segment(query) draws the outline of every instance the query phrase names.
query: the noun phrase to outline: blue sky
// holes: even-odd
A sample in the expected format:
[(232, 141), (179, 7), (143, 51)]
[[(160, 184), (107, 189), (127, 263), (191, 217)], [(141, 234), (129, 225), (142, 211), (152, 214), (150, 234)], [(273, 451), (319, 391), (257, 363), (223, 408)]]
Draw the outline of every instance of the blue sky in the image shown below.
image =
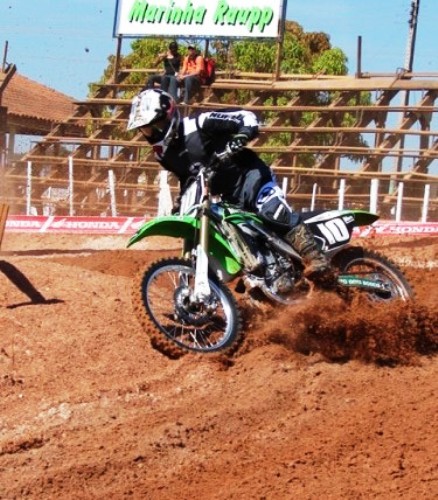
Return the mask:
[[(412, 0), (289, 0), (287, 6), (287, 19), (293, 19), (303, 26), (306, 31), (322, 31), (330, 35), (332, 45), (340, 48), (347, 54), (349, 61), (349, 72), (354, 74), (357, 66), (357, 37), (362, 36), (362, 71), (374, 73), (380, 72), (391, 73), (404, 66), (407, 46), (409, 28), (408, 24)], [(420, 0), (420, 6), (415, 47), (414, 72), (438, 72), (438, 52), (436, 48), (438, 37), (436, 32), (438, 24), (438, 0)]]
[[(107, 63), (107, 57), (116, 52), (116, 40), (112, 37), (116, 0), (0, 0), (0, 43), (2, 61), (6, 41), (8, 41), (7, 61), (16, 65), (20, 74), (37, 81), (78, 99), (86, 98), (88, 90), (87, 84), (99, 80)], [(356, 73), (357, 37), (362, 36), (362, 70), (366, 72), (393, 72), (404, 65), (408, 31), (408, 23), (411, 0), (287, 0), (287, 19), (294, 20), (303, 26), (305, 31), (322, 31), (330, 34), (332, 45), (341, 48), (348, 56), (350, 73)], [(438, 19), (438, 0), (421, 0), (415, 54), (414, 70), (420, 72), (438, 72), (438, 52), (436, 48)], [(126, 39), (123, 43), (124, 52), (129, 51), (130, 42)]]

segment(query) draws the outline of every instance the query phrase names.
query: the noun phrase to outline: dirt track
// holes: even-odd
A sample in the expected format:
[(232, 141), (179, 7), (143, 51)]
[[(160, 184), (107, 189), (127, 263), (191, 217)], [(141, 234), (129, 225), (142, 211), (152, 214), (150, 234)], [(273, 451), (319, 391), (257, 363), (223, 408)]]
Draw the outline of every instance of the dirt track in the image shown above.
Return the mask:
[(283, 308), (251, 314), (248, 341), (232, 359), (189, 356), (171, 361), (152, 349), (131, 311), (130, 283), (137, 269), (163, 255), (159, 244), (140, 250), (124, 250), (122, 239), (6, 234), (3, 242), (0, 272), (0, 498), (45, 498), (250, 499), (369, 499), (432, 499), (438, 496), (438, 421), (436, 417), (438, 389), (438, 316), (437, 312), (438, 238), (377, 239), (365, 242), (393, 258), (407, 272), (417, 292), (417, 302), (390, 310), (356, 304), (347, 312), (344, 303), (328, 294), (320, 294), (314, 304), (293, 312)]

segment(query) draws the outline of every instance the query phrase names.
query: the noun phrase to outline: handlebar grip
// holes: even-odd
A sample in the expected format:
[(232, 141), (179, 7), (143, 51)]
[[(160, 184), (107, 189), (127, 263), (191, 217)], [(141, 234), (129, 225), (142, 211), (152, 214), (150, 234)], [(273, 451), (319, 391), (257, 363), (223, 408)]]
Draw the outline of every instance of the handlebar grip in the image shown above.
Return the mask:
[(224, 162), (228, 160), (235, 154), (232, 150), (228, 144), (227, 144), (222, 152), (217, 152), (213, 154), (212, 162), (210, 163), (215, 164), (219, 164)]

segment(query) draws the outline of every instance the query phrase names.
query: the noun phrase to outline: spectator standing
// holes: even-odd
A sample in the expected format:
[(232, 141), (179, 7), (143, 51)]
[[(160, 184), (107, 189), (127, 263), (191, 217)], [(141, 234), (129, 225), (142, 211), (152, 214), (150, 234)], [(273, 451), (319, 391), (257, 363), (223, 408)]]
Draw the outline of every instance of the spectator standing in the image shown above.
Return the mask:
[(178, 97), (178, 85), (179, 83), (177, 77), (179, 73), (181, 65), (182, 57), (178, 50), (178, 44), (175, 42), (170, 42), (167, 52), (159, 54), (155, 62), (155, 66), (163, 62), (164, 68), (164, 74), (159, 74), (151, 75), (148, 80), (147, 84), (145, 88), (149, 89), (153, 89), (156, 83), (160, 83), (160, 88), (170, 94), (176, 101)]
[(201, 83), (201, 75), (204, 70), (204, 61), (202, 56), (198, 53), (197, 49), (192, 45), (188, 45), (188, 53), (184, 59), (182, 68), (178, 76), (178, 80), (183, 88), (183, 100), (180, 104), (189, 104), (194, 94), (200, 89)]

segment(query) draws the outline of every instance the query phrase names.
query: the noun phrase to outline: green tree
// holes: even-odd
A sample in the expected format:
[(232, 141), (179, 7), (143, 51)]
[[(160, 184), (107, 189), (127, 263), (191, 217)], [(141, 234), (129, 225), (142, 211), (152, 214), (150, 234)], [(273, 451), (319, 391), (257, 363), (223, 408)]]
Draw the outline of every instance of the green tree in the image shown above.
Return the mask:
[[(325, 74), (343, 75), (347, 73), (347, 58), (341, 49), (331, 47), (328, 34), (320, 32), (314, 32), (306, 33), (298, 23), (291, 21), (285, 21), (285, 31), (281, 51), (281, 65), (280, 69), (282, 73), (291, 74), (319, 73), (323, 70)], [(277, 41), (266, 41), (254, 43), (251, 39), (232, 43), (232, 60), (235, 68), (241, 71), (248, 71), (273, 73), (275, 69), (277, 49)]]
[[(318, 32), (306, 33), (298, 23), (286, 20), (284, 37), (282, 47), (281, 72), (288, 74), (319, 73), (323, 72), (327, 74), (342, 75), (347, 73), (347, 58), (340, 48), (332, 48), (328, 34)], [(246, 39), (241, 41), (225, 40), (214, 40), (209, 45), (209, 50), (216, 59), (218, 70), (269, 73), (274, 73), (277, 56), (277, 44), (276, 40), (256, 41)], [(120, 66), (127, 68), (153, 68), (153, 64), (157, 54), (165, 50), (172, 39), (164, 38), (141, 38), (131, 42), (131, 53), (121, 57)], [(114, 71), (115, 57), (110, 55), (108, 64), (100, 83), (107, 81)], [(129, 83), (142, 83), (143, 75), (132, 73), (129, 78)], [(203, 52), (203, 41), (199, 40), (195, 45)], [(183, 53), (186, 40), (179, 40)]]

